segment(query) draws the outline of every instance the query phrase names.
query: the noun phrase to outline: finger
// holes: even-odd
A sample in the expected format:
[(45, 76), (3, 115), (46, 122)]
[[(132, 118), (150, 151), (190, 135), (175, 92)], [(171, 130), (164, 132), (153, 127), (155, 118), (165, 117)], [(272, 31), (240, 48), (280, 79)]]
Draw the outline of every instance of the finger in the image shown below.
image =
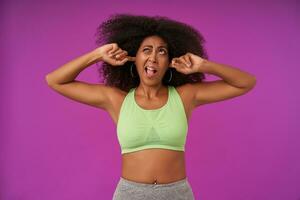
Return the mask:
[(189, 61), (191, 67), (193, 65), (190, 53), (187, 57)]
[(184, 58), (187, 63), (188, 63), (188, 67), (191, 67), (192, 64), (191, 59), (189, 55), (185, 55)]
[(127, 54), (129, 54), (125, 51), (122, 51), (122, 52), (116, 55), (115, 58), (120, 59), (124, 59), (122, 58), (126, 57)]
[(115, 52), (120, 49), (117, 49), (119, 48), (111, 50), (108, 54), (110, 57), (114, 56)]
[(170, 68), (176, 68), (174, 65), (173, 60), (169, 65)]
[(122, 53), (123, 51), (123, 50), (119, 48), (119, 49), (115, 51), (115, 52), (110, 55), (110, 57), (115, 58), (116, 58), (116, 55)]
[(181, 57), (179, 57), (179, 58), (175, 60), (175, 65), (176, 63), (178, 67), (183, 68), (181, 67), (186, 67), (186, 65), (185, 60)]
[(109, 49), (107, 50), (107, 54), (110, 54), (114, 49), (114, 45), (109, 45)]
[(174, 68), (177, 72), (177, 66), (174, 66), (176, 65), (171, 63), (169, 66), (170, 68)]
[(117, 61), (117, 62), (119, 65), (123, 65), (129, 60), (128, 57), (126, 57), (121, 61)]
[(181, 63), (179, 59), (177, 58), (173, 58), (170, 65), (171, 67), (175, 68)]
[(185, 65), (179, 60), (181, 59), (173, 59), (171, 65), (171, 67), (175, 68), (178, 72), (179, 71), (184, 68), (185, 68)]
[(117, 46), (116, 43), (112, 43), (110, 46), (110, 48), (108, 52), (106, 53), (110, 54), (116, 50), (117, 50)]
[(136, 61), (136, 57), (127, 56), (128, 60), (131, 61)]
[(175, 63), (174, 65), (173, 63), (173, 68), (175, 68), (175, 70), (181, 73), (184, 73), (186, 69), (186, 68), (183, 64), (179, 64)]
[(172, 60), (172, 64), (180, 64), (182, 62), (177, 58), (173, 58)]
[(115, 52), (119, 49), (118, 45), (115, 43), (112, 44), (112, 48), (108, 53), (109, 55), (114, 53)]
[(123, 50), (119, 48), (114, 52), (112, 54), (113, 56), (117, 56), (115, 55), (119, 54), (123, 52)]
[(171, 63), (169, 65), (170, 67), (175, 68), (175, 59), (172, 59)]
[(180, 57), (180, 59), (184, 65), (187, 65), (185, 66), (189, 67), (189, 65), (187, 61), (186, 60), (185, 56), (181, 56), (183, 57)]

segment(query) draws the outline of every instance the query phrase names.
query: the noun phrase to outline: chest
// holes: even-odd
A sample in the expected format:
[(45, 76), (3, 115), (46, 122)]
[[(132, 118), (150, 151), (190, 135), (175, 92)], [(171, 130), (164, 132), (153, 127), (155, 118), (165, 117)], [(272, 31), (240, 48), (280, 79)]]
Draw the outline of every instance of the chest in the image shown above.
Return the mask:
[[(114, 95), (114, 100), (112, 103), (111, 107), (107, 110), (115, 125), (117, 125), (120, 113), (120, 110), (123, 102), (127, 94), (123, 91), (121, 91), (115, 94)], [(154, 100), (156, 101), (143, 99), (136, 97), (135, 100), (136, 104), (142, 109), (148, 110), (159, 109), (166, 105), (166, 104), (168, 100), (168, 96), (166, 95), (159, 99)], [(184, 86), (180, 86), (176, 88), (176, 89), (180, 97), (183, 104), (184, 109), (186, 116), (188, 122), (189, 120), (193, 109), (191, 105), (192, 105), (191, 101), (192, 101), (191, 95), (188, 93), (183, 91), (187, 91), (187, 88), (184, 88)]]

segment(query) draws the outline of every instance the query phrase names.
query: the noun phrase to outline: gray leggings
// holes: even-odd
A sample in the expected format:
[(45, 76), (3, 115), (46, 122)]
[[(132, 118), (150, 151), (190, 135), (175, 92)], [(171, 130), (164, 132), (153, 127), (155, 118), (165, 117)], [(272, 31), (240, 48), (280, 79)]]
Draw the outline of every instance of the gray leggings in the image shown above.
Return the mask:
[(121, 176), (113, 195), (113, 200), (195, 200), (194, 195), (191, 187), (189, 182), (187, 178), (175, 182), (164, 184), (152, 184), (135, 182), (130, 180), (125, 179)]

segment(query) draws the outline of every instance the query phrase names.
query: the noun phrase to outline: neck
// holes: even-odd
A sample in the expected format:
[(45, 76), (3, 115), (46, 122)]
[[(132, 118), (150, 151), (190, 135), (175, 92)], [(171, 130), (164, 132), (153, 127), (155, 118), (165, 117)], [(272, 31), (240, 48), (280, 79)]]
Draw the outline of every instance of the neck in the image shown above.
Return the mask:
[(138, 94), (145, 97), (150, 99), (153, 98), (157, 97), (164, 93), (167, 89), (167, 87), (161, 84), (153, 86), (146, 85), (142, 84), (140, 84), (137, 88), (136, 90)]

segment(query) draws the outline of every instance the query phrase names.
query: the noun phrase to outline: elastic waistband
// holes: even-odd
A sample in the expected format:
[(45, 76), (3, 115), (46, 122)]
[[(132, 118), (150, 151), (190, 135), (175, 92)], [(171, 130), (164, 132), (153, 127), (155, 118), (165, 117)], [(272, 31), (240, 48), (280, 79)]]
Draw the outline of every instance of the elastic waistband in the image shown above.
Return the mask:
[(120, 177), (120, 182), (121, 180), (124, 184), (131, 185), (139, 187), (170, 187), (177, 186), (182, 184), (186, 184), (188, 180), (187, 177), (181, 180), (169, 183), (163, 184), (145, 183), (141, 183), (125, 179), (126, 178)]

